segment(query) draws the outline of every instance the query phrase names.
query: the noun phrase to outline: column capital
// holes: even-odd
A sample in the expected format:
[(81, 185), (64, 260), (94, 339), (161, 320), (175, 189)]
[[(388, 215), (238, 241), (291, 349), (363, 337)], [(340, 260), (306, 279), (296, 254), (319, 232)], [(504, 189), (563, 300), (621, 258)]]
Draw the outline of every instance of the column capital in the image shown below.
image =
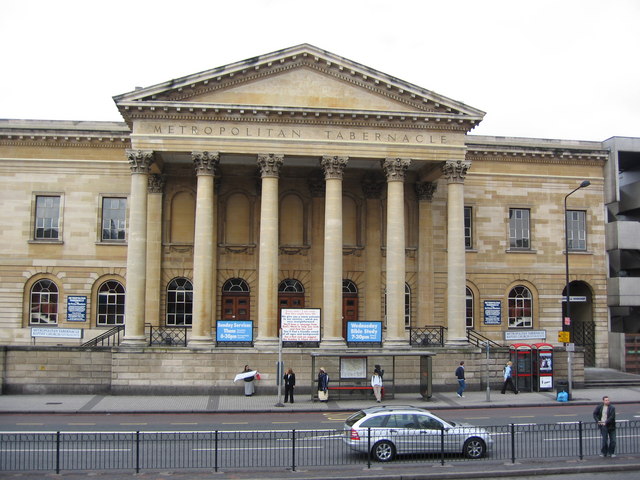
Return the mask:
[(387, 178), (387, 182), (395, 181), (404, 182), (405, 177), (405, 173), (411, 163), (411, 159), (401, 158), (387, 158), (381, 161), (381, 165), (384, 171)]
[(334, 179), (342, 179), (344, 170), (348, 163), (348, 157), (336, 156), (323, 156), (320, 163), (324, 171), (325, 180), (333, 178)]
[(307, 177), (307, 183), (312, 197), (316, 198), (320, 198), (325, 196), (326, 191), (326, 187), (323, 175), (320, 171), (315, 170)]
[(153, 174), (148, 177), (148, 184), (147, 189), (148, 193), (162, 193), (163, 191), (166, 180), (166, 176), (158, 174)]
[(417, 182), (415, 185), (415, 191), (418, 198), (421, 201), (425, 200), (431, 202), (435, 193), (437, 189), (437, 182)]
[(447, 161), (443, 166), (443, 173), (449, 184), (450, 183), (463, 183), (466, 176), (468, 170), (471, 166), (471, 162), (467, 161), (458, 160), (456, 161)]
[(258, 158), (257, 162), (260, 170), (261, 178), (269, 177), (273, 177), (278, 178), (280, 169), (284, 162), (284, 155), (278, 154), (268, 153), (270, 154), (258, 154)]
[(363, 176), (361, 183), (362, 190), (364, 195), (366, 199), (380, 199), (382, 196), (383, 188), (386, 184), (379, 174), (372, 173), (368, 173)]
[(192, 151), (192, 157), (194, 164), (196, 175), (206, 175), (215, 176), (215, 170), (219, 162), (219, 152), (197, 151)]
[(127, 149), (126, 153), (130, 168), (131, 173), (141, 173), (145, 174), (149, 173), (151, 164), (154, 162), (154, 152), (151, 150), (137, 150)]

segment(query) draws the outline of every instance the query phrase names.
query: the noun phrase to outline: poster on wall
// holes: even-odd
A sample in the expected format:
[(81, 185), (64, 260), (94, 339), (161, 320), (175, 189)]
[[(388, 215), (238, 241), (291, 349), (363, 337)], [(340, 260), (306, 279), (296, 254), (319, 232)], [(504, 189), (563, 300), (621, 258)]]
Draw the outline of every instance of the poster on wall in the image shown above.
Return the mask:
[(67, 296), (67, 322), (86, 322), (87, 304), (87, 296), (73, 296), (69, 295), (71, 296)]
[(539, 370), (544, 373), (548, 373), (552, 372), (553, 368), (552, 363), (552, 352), (539, 352)]
[(216, 342), (253, 342), (253, 321), (235, 320), (218, 320), (216, 323)]
[(486, 300), (484, 302), (484, 325), (501, 325), (501, 300), (494, 301)]
[(286, 309), (281, 309), (281, 337), (283, 342), (320, 342), (320, 309), (314, 308)]
[(367, 378), (367, 357), (340, 357), (340, 379), (362, 379)]
[(551, 376), (543, 376), (539, 377), (539, 388), (542, 389), (552, 389), (553, 387), (553, 377)]
[(362, 342), (371, 343), (382, 343), (382, 322), (378, 321), (371, 321), (367, 322), (359, 321), (351, 321), (347, 323), (347, 343), (354, 343)]

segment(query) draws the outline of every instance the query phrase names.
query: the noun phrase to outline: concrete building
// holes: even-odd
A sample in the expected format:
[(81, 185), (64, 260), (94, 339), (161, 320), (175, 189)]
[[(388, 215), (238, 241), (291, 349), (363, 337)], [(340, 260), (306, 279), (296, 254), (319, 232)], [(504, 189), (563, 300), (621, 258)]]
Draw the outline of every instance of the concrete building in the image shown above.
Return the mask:
[[(285, 362), (299, 365), (312, 379), (309, 354), (326, 351), (369, 356), (428, 351), (434, 362), (434, 382), (446, 384), (461, 355), (482, 357), (481, 343), (487, 339), (500, 344), (546, 342), (556, 346), (559, 361), (565, 353), (557, 334), (563, 329), (563, 297), (565, 289), (565, 196), (587, 179), (591, 185), (572, 194), (567, 209), (573, 331), (586, 365), (609, 366), (606, 245), (605, 241), (605, 169), (610, 147), (599, 142), (477, 136), (470, 134), (485, 112), (306, 44), (115, 96), (114, 101), (125, 122), (0, 120), (0, 146), (2, 250), (0, 254), (0, 342), (7, 346), (4, 364), (40, 366), (55, 359), (39, 360), (33, 346), (65, 345), (86, 353), (79, 345), (102, 335), (115, 338), (110, 359), (101, 356), (104, 377), (99, 388), (144, 389), (151, 385), (200, 387), (224, 386), (232, 372), (251, 362), (272, 380), (283, 310), (310, 311), (319, 324), (319, 339), (287, 344)], [(219, 335), (218, 321), (251, 322), (249, 341), (228, 342)], [(348, 341), (350, 322), (371, 322), (383, 337), (364, 345)], [(403, 360), (396, 366), (397, 385), (417, 383), (420, 362)], [(4, 384), (18, 385), (26, 375), (11, 368)], [(79, 331), (83, 338), (63, 338)]]

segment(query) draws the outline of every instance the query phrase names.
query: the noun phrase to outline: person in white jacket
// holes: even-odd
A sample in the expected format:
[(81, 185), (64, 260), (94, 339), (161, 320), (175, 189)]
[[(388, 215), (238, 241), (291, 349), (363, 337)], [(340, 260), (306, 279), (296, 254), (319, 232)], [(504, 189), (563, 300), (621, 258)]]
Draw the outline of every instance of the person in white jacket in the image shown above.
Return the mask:
[(382, 382), (382, 378), (379, 374), (378, 370), (375, 370), (371, 378), (371, 385), (377, 402), (380, 403), (382, 398), (381, 392), (383, 384)]

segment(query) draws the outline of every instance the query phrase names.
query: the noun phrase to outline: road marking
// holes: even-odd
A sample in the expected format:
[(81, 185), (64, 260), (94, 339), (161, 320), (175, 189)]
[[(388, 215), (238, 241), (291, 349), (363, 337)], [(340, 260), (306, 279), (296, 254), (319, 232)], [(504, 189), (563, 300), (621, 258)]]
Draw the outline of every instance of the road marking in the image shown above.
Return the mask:
[(535, 416), (533, 415), (523, 415), (521, 416), (512, 416), (508, 418), (535, 418)]
[(16, 423), (16, 425), (25, 426), (41, 426), (45, 424), (43, 423), (30, 423), (25, 422), (21, 423)]
[(223, 425), (246, 425), (249, 423), (247, 422), (222, 422)]
[(557, 417), (561, 417), (570, 416), (574, 417), (579, 415), (577, 414), (555, 414), (552, 416)]
[(140, 423), (132, 422), (122, 422), (124, 423), (120, 423), (120, 425), (132, 425), (130, 426), (139, 425), (148, 425), (148, 423), (144, 422), (138, 422)]
[(198, 425), (198, 422), (172, 422), (174, 423), (170, 423), (170, 425)]
[(297, 424), (300, 422), (294, 421), (273, 421), (272, 424)]
[(96, 425), (96, 423), (92, 423), (88, 422), (87, 423), (79, 422), (71, 422), (67, 424), (69, 425), (78, 426), (84, 425), (85, 426), (92, 426)]

